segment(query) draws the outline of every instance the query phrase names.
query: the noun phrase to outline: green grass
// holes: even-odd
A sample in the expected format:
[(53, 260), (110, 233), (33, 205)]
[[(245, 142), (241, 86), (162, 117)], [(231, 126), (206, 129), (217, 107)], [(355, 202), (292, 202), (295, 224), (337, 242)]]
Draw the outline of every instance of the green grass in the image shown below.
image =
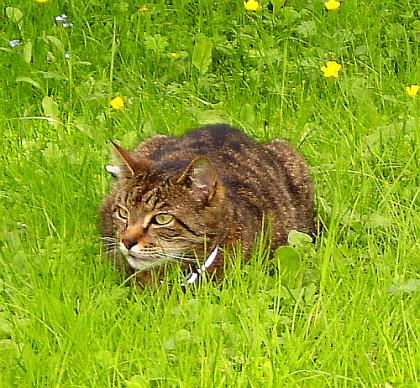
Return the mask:
[[(337, 12), (326, 12), (322, 1), (274, 1), (274, 13), (264, 1), (260, 13), (244, 12), (243, 1), (158, 1), (147, 3), (149, 9), (140, 11), (141, 2), (83, 0), (51, 1), (42, 5), (29, 0), (7, 0), (0, 5), (1, 132), (0, 213), (0, 385), (6, 387), (132, 387), (171, 386), (411, 387), (420, 385), (420, 221), (419, 97), (409, 97), (403, 87), (420, 83), (418, 11), (414, 1), (345, 1)], [(324, 231), (313, 247), (305, 245), (280, 252), (272, 262), (264, 262), (264, 244), (258, 247), (252, 260), (229, 270), (221, 286), (207, 284), (184, 293), (178, 286), (135, 292), (110, 265), (99, 242), (97, 209), (110, 184), (103, 167), (111, 158), (108, 139), (115, 139), (128, 147), (155, 133), (181, 134), (201, 124), (220, 121), (232, 123), (259, 141), (281, 137), (298, 146), (311, 167), (316, 185), (318, 220)], [(319, 69), (330, 59), (344, 65), (337, 79), (325, 79)], [(66, 13), (73, 27), (54, 26), (54, 16)], [(116, 96), (123, 96), (126, 105), (121, 111), (110, 108), (109, 101)], [(12, 49), (8, 44), (18, 38), (23, 44)]]

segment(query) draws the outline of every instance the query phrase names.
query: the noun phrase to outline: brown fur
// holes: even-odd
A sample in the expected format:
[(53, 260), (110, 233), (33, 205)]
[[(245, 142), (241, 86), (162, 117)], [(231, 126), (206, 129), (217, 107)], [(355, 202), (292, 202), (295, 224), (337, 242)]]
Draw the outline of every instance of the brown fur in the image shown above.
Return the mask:
[[(103, 235), (113, 248), (122, 241), (125, 255), (129, 255), (127, 248), (134, 246), (146, 269), (138, 274), (140, 283), (149, 283), (153, 275), (160, 278), (166, 252), (175, 252), (182, 269), (187, 272), (203, 262), (208, 254), (216, 245), (227, 248), (240, 241), (245, 255), (249, 255), (256, 236), (261, 230), (263, 216), (270, 219), (272, 250), (286, 244), (288, 233), (293, 229), (308, 233), (315, 233), (313, 190), (307, 167), (296, 151), (284, 142), (276, 140), (263, 144), (258, 144), (240, 131), (227, 125), (214, 125), (194, 130), (182, 137), (156, 136), (143, 142), (133, 151), (129, 152), (115, 145), (117, 153), (123, 161), (122, 170), (115, 183), (112, 192), (104, 201), (101, 208), (101, 223)], [(173, 217), (169, 224), (161, 226), (155, 217), (162, 212)], [(213, 272), (222, 267), (224, 254), (220, 253), (209, 271)], [(152, 270), (145, 265), (150, 260), (155, 266)], [(118, 219), (129, 214), (127, 220)]]

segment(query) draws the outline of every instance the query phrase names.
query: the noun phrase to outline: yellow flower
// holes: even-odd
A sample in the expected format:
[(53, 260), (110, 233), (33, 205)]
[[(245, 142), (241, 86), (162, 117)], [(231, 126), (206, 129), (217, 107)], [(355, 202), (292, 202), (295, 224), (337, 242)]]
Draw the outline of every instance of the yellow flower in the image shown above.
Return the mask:
[(336, 61), (328, 61), (325, 66), (323, 66), (322, 65), (321, 70), (326, 78), (334, 77), (337, 78), (338, 76), (338, 74), (342, 67), (342, 65), (337, 63)]
[(36, 3), (40, 4), (44, 4), (48, 2), (48, 0), (35, 0)]
[(333, 10), (337, 10), (340, 6), (341, 5), (340, 1), (336, 0), (326, 0), (324, 4), (327, 10), (329, 11)]
[(420, 88), (419, 85), (412, 84), (414, 85), (409, 85), (405, 87), (405, 90), (408, 95), (412, 97), (416, 97), (419, 92)]
[(124, 106), (124, 101), (122, 97), (118, 96), (117, 96), (110, 101), (109, 105), (114, 109), (122, 109)]
[(148, 6), (144, 4), (145, 5), (141, 5), (139, 9), (140, 12), (145, 12), (149, 11), (149, 7)]
[(244, 6), (247, 11), (257, 11), (261, 10), (262, 6), (261, 5), (258, 1), (254, 0), (244, 0)]

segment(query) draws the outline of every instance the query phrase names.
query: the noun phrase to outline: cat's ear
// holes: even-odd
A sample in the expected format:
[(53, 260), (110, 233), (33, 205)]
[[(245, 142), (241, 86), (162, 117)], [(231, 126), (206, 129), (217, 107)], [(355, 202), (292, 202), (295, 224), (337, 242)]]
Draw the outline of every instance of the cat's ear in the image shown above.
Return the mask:
[(189, 184), (194, 194), (201, 199), (211, 200), (215, 195), (220, 186), (220, 179), (217, 170), (210, 161), (205, 157), (200, 156), (194, 159), (189, 165), (178, 180), (178, 183), (185, 184)]
[[(120, 158), (131, 173), (133, 175), (141, 171), (149, 170), (151, 166), (151, 161), (144, 159), (135, 157), (132, 152), (128, 151), (124, 149), (113, 141), (110, 141), (118, 157)], [(122, 171), (119, 167), (116, 176)]]

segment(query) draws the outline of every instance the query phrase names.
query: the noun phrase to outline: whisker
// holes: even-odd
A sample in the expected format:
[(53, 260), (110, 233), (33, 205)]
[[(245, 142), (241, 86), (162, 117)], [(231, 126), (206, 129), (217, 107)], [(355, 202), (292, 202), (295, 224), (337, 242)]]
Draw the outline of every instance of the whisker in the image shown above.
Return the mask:
[(105, 243), (104, 245), (108, 248), (114, 247), (112, 248), (116, 248), (120, 245), (113, 243)]
[[(186, 251), (187, 248), (183, 248), (177, 247), (178, 248), (158, 247), (144, 247), (132, 253), (133, 258), (152, 262), (157, 261), (171, 261), (189, 263), (199, 263), (197, 257), (192, 253)], [(120, 239), (109, 236), (104, 236), (99, 238), (103, 241), (107, 254), (117, 254), (122, 252), (119, 248), (120, 243)], [(185, 237), (180, 236), (173, 239), (179, 240), (188, 241)]]
[(196, 257), (192, 256), (190, 256), (180, 253), (170, 253), (166, 252), (161, 256), (177, 261), (188, 262), (192, 263), (193, 262), (197, 262), (197, 261)]
[(103, 243), (106, 245), (112, 245), (116, 246), (119, 245), (117, 242), (113, 241), (104, 241)]
[(113, 241), (113, 242), (117, 241), (117, 239), (113, 237), (106, 236), (104, 237), (100, 237), (101, 240), (106, 241)]

